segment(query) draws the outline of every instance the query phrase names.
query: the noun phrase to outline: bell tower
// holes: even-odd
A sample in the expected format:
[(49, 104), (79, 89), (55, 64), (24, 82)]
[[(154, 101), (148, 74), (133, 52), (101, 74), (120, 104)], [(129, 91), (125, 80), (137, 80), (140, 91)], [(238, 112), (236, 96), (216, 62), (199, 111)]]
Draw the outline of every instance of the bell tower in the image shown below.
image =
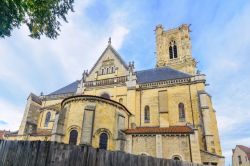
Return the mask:
[(160, 25), (156, 26), (155, 32), (156, 36), (156, 53), (157, 59), (156, 66), (157, 68), (162, 67), (169, 67), (189, 74), (194, 75), (196, 72), (196, 62), (194, 58), (192, 57), (192, 53), (191, 49), (192, 49), (190, 36), (189, 33), (190, 32), (189, 25), (185, 24), (183, 24), (177, 28), (171, 29), (164, 31), (162, 25)]

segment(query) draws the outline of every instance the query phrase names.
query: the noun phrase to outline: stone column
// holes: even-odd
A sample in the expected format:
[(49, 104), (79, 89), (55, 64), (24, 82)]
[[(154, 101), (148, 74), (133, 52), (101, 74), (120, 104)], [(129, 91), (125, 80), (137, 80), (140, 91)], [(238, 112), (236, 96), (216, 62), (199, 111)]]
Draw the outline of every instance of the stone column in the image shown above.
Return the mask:
[(162, 135), (158, 134), (156, 136), (156, 157), (158, 158), (162, 158)]
[(206, 150), (210, 152), (212, 152), (212, 150), (214, 147), (211, 142), (213, 141), (213, 134), (211, 130), (211, 119), (210, 114), (209, 101), (209, 97), (207, 93), (205, 92), (203, 92), (199, 94), (200, 104), (203, 120), (204, 136), (205, 136), (206, 146)]
[(57, 134), (56, 130), (57, 131), (58, 122), (59, 118), (59, 114), (56, 114), (55, 117), (54, 123), (52, 131), (51, 141), (61, 142), (62, 140), (61, 141), (61, 136)]
[(64, 128), (65, 130), (65, 122), (67, 110), (67, 108), (63, 108), (60, 112), (56, 114), (54, 123), (52, 131), (51, 141), (62, 142), (62, 135), (63, 137), (65, 133)]
[[(27, 103), (25, 109), (25, 110), (20, 127), (18, 133), (18, 135), (23, 135), (28, 134), (34, 132), (35, 129), (36, 131), (38, 119), (40, 112), (39, 110), (42, 106), (42, 101), (39, 97), (32, 93), (28, 96)], [(31, 129), (33, 130), (30, 130)]]
[(89, 104), (85, 107), (85, 108), (84, 112), (82, 128), (80, 144), (91, 145), (92, 145), (93, 128), (94, 119), (95, 113), (96, 105), (95, 103), (91, 103)]
[(132, 135), (127, 135), (126, 138), (126, 150), (124, 150), (128, 153), (133, 153), (132, 150), (132, 138), (133, 140)]
[(198, 137), (198, 130), (196, 129), (194, 129), (194, 134), (191, 134), (189, 135), (190, 139), (190, 146), (191, 150), (192, 160), (193, 163), (201, 163), (201, 158), (200, 149)]

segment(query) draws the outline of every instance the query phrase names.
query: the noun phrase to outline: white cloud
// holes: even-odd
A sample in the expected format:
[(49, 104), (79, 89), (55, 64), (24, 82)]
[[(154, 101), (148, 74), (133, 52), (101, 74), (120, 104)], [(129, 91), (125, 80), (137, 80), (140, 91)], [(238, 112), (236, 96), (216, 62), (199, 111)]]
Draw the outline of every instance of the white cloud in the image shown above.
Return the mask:
[(34, 88), (31, 83), (27, 81), (28, 80), (24, 78), (27, 76), (25, 73), (22, 73), (23, 70), (27, 70), (28, 72), (28, 67), (24, 65), (25, 61), (25, 60), (20, 57), (16, 54), (18, 53), (14, 51), (9, 43), (5, 43), (2, 41), (0, 41), (0, 46), (1, 44), (0, 50), (1, 54), (0, 55), (0, 82), (7, 84), (10, 88), (9, 87), (10, 91), (12, 91), (11, 87), (13, 87), (17, 85), (19, 85), (19, 91), (23, 91), (24, 92), (28, 90), (33, 90)]
[(0, 98), (0, 121), (3, 121), (7, 123), (0, 123), (0, 130), (6, 129), (4, 130), (9, 130), (13, 131), (18, 130), (21, 123), (21, 118), (22, 120), (23, 113), (22, 113), (25, 108), (22, 108), (11, 103), (5, 100)]
[(10, 101), (14, 98), (21, 95), (24, 102), (27, 94), (31, 92), (39, 93), (47, 89), (48, 93), (66, 84), (81, 78), (82, 70), (90, 69), (95, 62), (104, 50), (108, 43), (108, 37), (112, 37), (112, 45), (117, 49), (122, 47), (125, 37), (129, 33), (129, 29), (124, 25), (127, 16), (125, 11), (111, 11), (109, 18), (105, 21), (109, 23), (101, 28), (102, 32), (99, 33), (98, 25), (95, 21), (90, 19), (86, 16), (85, 9), (89, 7), (94, 1), (79, 1), (81, 0), (75, 2), (75, 12), (68, 15), (68, 21), (70, 22), (62, 24), (60, 35), (57, 40), (50, 40), (43, 36), (41, 40), (35, 40), (28, 37), (29, 33), (27, 27), (23, 26), (19, 29), (13, 31), (13, 36), (0, 41), (0, 60), (0, 83), (7, 87), (8, 91), (14, 96), (1, 92), (4, 89), (0, 89), (0, 120), (2, 120), (8, 124), (0, 123), (0, 129), (5, 129), (16, 130), (20, 124), (22, 115), (25, 108), (21, 108), (15, 105), (16, 101)]
[(250, 113), (248, 108), (250, 108), (250, 88), (249, 84), (250, 78), (250, 73), (248, 69), (249, 64), (250, 40), (250, 30), (249, 32), (250, 24), (249, 20), (250, 10), (250, 5), (246, 6), (232, 18), (224, 24), (220, 24), (221, 19), (215, 19), (213, 23), (207, 27), (204, 27), (203, 31), (200, 35), (197, 44), (198, 47), (202, 56), (202, 60), (201, 62), (204, 69), (204, 72), (207, 76), (209, 85), (208, 89), (211, 93), (213, 97), (214, 106), (217, 112), (217, 118), (223, 152), (223, 155), (225, 155), (227, 164), (231, 163), (232, 149), (238, 144), (242, 144), (250, 147), (250, 135), (246, 126), (250, 126)]
[[(126, 2), (119, 8), (111, 3), (108, 6), (110, 12), (103, 25), (88, 17), (85, 10), (97, 1), (85, 0), (83, 1), (79, 0), (75, 4), (75, 12), (70, 14), (68, 18), (69, 23), (64, 23), (60, 35), (57, 40), (51, 40), (44, 38), (38, 41), (29, 38), (27, 29), (22, 27), (21, 30), (16, 30), (12, 38), (0, 41), (0, 81), (4, 80), (4, 84), (9, 86), (12, 91), (17, 93), (26, 94), (30, 91), (41, 91), (43, 87), (48, 90), (56, 90), (59, 86), (63, 86), (66, 82), (70, 82), (80, 78), (83, 70), (90, 69), (107, 45), (108, 37), (112, 37), (112, 45), (118, 50), (123, 47), (124, 41), (132, 29), (141, 30), (140, 26), (145, 25), (145, 22), (155, 22), (169, 25), (169, 26), (177, 24), (175, 20), (182, 22), (185, 14), (188, 14), (187, 3), (182, 3), (177, 5), (180, 9), (176, 16), (176, 9), (172, 3), (170, 10), (166, 10), (166, 7), (159, 8), (161, 14), (166, 15), (165, 22), (151, 11), (137, 11), (140, 7), (131, 5), (131, 2)], [(250, 63), (249, 59), (250, 27), (249, 17), (250, 13), (250, 5), (243, 7), (237, 14), (224, 24), (220, 23), (220, 19), (221, 12), (215, 12), (214, 19), (209, 26), (203, 26), (197, 42), (193, 43), (194, 47), (198, 47), (202, 66), (210, 84), (208, 90), (212, 93), (215, 108), (217, 112), (218, 125), (220, 130), (224, 154), (230, 161), (231, 148), (237, 143), (247, 144), (250, 139), (246, 136), (239, 138), (234, 137), (234, 131), (238, 130), (242, 125), (249, 125), (250, 113), (246, 108), (250, 108), (250, 86), (249, 69)], [(8, 126), (0, 126), (0, 127), (7, 129), (9, 124), (15, 122), (13, 114), (17, 114), (20, 118), (24, 109), (11, 104), (11, 101), (2, 100), (0, 102), (0, 119), (8, 122)], [(14, 111), (6, 113), (1, 110), (12, 110)], [(38, 79), (41, 83), (32, 83)], [(134, 49), (140, 51), (140, 45), (138, 49)], [(150, 24), (151, 27), (156, 26)], [(19, 126), (20, 122), (16, 125)]]
[(125, 36), (129, 33), (129, 30), (126, 28), (122, 26), (119, 25), (114, 27), (114, 31), (112, 33), (112, 39), (115, 41), (114, 44), (113, 44), (116, 49), (122, 48), (121, 47), (124, 41)]

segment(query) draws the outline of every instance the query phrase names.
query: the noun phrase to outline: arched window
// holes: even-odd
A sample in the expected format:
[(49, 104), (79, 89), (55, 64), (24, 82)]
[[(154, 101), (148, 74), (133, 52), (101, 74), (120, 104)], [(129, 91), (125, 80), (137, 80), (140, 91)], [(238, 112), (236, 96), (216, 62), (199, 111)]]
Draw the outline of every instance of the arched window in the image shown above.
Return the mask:
[(173, 59), (173, 49), (170, 43), (169, 50), (169, 55), (170, 59)]
[(108, 136), (106, 133), (102, 133), (100, 136), (99, 143), (99, 148), (101, 149), (103, 149), (107, 150)]
[(106, 70), (106, 74), (109, 74), (109, 68), (107, 66)]
[(70, 144), (76, 145), (77, 143), (78, 132), (76, 130), (73, 130), (70, 132), (69, 143)]
[(171, 158), (174, 160), (181, 160), (181, 157), (179, 155), (175, 155)]
[(102, 75), (104, 75), (104, 69), (102, 69)]
[(143, 152), (139, 155), (145, 156), (149, 156), (149, 154), (144, 152)]
[(123, 104), (123, 98), (120, 98), (119, 101), (119, 103)]
[(175, 43), (174, 44), (174, 48), (173, 46), (174, 54), (174, 58), (177, 58), (177, 47)]
[(150, 109), (148, 105), (146, 107), (145, 105), (144, 114), (144, 121), (145, 123), (149, 123), (150, 121)]
[(184, 104), (183, 103), (179, 103), (178, 107), (179, 109), (179, 120), (180, 122), (184, 122), (185, 120), (185, 111)]
[(102, 93), (101, 96), (103, 98), (110, 99), (110, 95), (107, 93)]
[(51, 113), (49, 112), (47, 112), (45, 120), (44, 127), (48, 127), (49, 121), (50, 121)]
[(178, 56), (176, 43), (173, 39), (169, 44), (169, 58), (171, 59), (179, 57)]

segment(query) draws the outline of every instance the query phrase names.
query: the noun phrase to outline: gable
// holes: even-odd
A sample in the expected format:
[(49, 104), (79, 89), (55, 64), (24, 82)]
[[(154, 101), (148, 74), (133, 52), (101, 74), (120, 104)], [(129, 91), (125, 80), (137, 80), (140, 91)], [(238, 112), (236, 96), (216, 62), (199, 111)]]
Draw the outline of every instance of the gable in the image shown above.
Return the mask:
[(109, 44), (93, 67), (90, 71), (88, 77), (87, 75), (86, 81), (92, 81), (97, 79), (98, 80), (110, 78), (123, 76), (127, 75), (128, 67), (126, 64), (114, 48)]

